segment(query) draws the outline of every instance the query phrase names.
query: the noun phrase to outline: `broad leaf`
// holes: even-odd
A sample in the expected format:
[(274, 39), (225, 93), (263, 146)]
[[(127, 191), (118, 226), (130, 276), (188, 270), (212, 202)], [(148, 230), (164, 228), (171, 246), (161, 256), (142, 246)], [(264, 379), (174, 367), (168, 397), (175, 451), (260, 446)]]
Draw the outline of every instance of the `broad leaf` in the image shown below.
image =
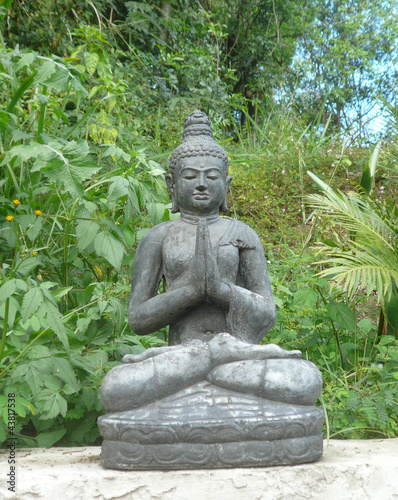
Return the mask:
[(84, 387), (82, 391), (81, 398), (82, 399), (84, 404), (88, 411), (92, 409), (94, 402), (96, 394), (96, 390), (86, 387)]
[(101, 168), (88, 158), (90, 152), (86, 141), (77, 141), (68, 142), (65, 146), (55, 142), (51, 142), (48, 144), (40, 144), (33, 142), (28, 145), (19, 145), (11, 148), (2, 163), (9, 161), (14, 157), (18, 157), (22, 162), (34, 158), (35, 160), (30, 172), (42, 170), (49, 180), (63, 186), (72, 194), (81, 198), (83, 194), (82, 182), (90, 177)]
[(29, 412), (31, 406), (29, 402), (25, 399), (21, 397), (17, 397), (15, 401), (15, 410), (17, 414), (21, 417), (25, 417), (28, 412)]
[(23, 322), (27, 321), (32, 315), (34, 315), (43, 302), (43, 293), (39, 287), (35, 287), (27, 292), (23, 298), (22, 307), (21, 313)]
[(113, 144), (112, 144), (107, 147), (107, 149), (103, 152), (102, 157), (113, 156), (118, 160), (122, 157), (126, 162), (130, 162), (131, 158), (131, 154), (127, 153), (121, 148)]
[(72, 388), (74, 392), (78, 392), (81, 388), (81, 383), (77, 379), (75, 373), (71, 364), (67, 359), (58, 357), (53, 357), (53, 373)]
[(133, 247), (134, 243), (135, 245), (136, 238), (135, 233), (128, 228), (124, 228), (123, 231), (124, 238), (128, 247)]
[(44, 405), (43, 409), (44, 413), (41, 417), (43, 420), (48, 419), (54, 418), (60, 414), (64, 417), (66, 416), (67, 407), (67, 403), (65, 399), (59, 394), (51, 394), (47, 399)]
[(71, 76), (67, 68), (61, 67), (56, 67), (56, 71), (43, 83), (48, 87), (56, 90), (60, 92), (67, 90), (70, 82)]
[(98, 65), (99, 59), (99, 57), (97, 53), (93, 52), (94, 53), (86, 52), (84, 54), (84, 61), (88, 72), (91, 77), (94, 73)]
[(44, 448), (48, 448), (52, 446), (57, 442), (65, 435), (66, 431), (66, 429), (60, 429), (60, 430), (45, 432), (41, 432), (36, 438), (39, 447)]
[(68, 352), (69, 349), (69, 344), (64, 324), (61, 318), (62, 318), (61, 314), (57, 308), (50, 301), (46, 300), (44, 304), (46, 310), (46, 314), (47, 320), (53, 331), (58, 338), (62, 343), (64, 347)]
[(56, 70), (54, 63), (52, 60), (47, 60), (42, 63), (38, 69), (37, 73), (34, 80), (36, 84), (43, 83), (51, 77)]
[(42, 229), (42, 221), (40, 217), (38, 217), (34, 214), (24, 214), (18, 217), (18, 221), (20, 224), (22, 229), (27, 237), (33, 242), (34, 242), (37, 237), (40, 233)]
[(129, 182), (126, 178), (122, 177), (116, 177), (112, 183), (110, 184), (109, 189), (108, 200), (111, 201), (115, 201), (122, 197), (127, 195), (128, 194)]
[(17, 288), (16, 283), (17, 280), (15, 278), (7, 281), (0, 287), (0, 304), (1, 304), (16, 291)]
[(51, 292), (52, 295), (56, 302), (59, 302), (61, 298), (65, 296), (69, 291), (73, 289), (73, 285), (69, 287), (57, 288), (56, 290), (52, 291)]
[(22, 68), (26, 66), (30, 66), (33, 62), (35, 59), (36, 55), (34, 52), (30, 52), (26, 54), (23, 54), (20, 59), (16, 64), (15, 69), (15, 71), (17, 71)]
[(126, 222), (131, 220), (133, 214), (141, 213), (140, 212), (139, 200), (135, 191), (135, 189), (134, 191), (130, 185), (130, 190), (129, 188), (127, 203), (125, 207), (126, 213)]
[[(20, 305), (18, 301), (12, 296), (8, 298), (8, 328), (13, 328), (14, 326), (15, 319), (17, 314), (20, 309)], [(5, 316), (5, 311), (7, 300), (0, 305), (0, 318), (4, 318)]]
[(356, 321), (355, 314), (346, 304), (338, 302), (332, 301), (326, 305), (326, 307), (329, 317), (343, 328), (351, 332), (355, 332), (356, 328)]
[(76, 228), (77, 242), (78, 250), (83, 251), (92, 243), (100, 228), (100, 226), (96, 222), (89, 220), (85, 220), (87, 221), (82, 221), (78, 223)]
[(94, 246), (95, 250), (99, 255), (103, 257), (117, 270), (119, 270), (121, 265), (124, 253), (124, 248), (123, 244), (110, 234), (104, 231), (102, 231), (95, 237), (94, 242)]
[(18, 145), (11, 148), (6, 154), (5, 158), (1, 164), (5, 164), (13, 158), (16, 157), (22, 161), (27, 161), (32, 158), (39, 159), (44, 162), (49, 160), (54, 154), (52, 151), (42, 145), (32, 141), (29, 145)]
[(4, 239), (7, 243), (10, 248), (14, 248), (17, 246), (18, 238), (17, 234), (11, 226), (9, 222), (8, 222), (1, 225), (0, 226), (0, 232), (2, 239)]
[(309, 287), (302, 287), (294, 293), (293, 301), (296, 306), (303, 308), (315, 309), (317, 304), (317, 297), (318, 299), (317, 293), (313, 288)]
[(50, 181), (55, 182), (60, 185), (65, 187), (71, 194), (81, 198), (83, 197), (83, 191), (82, 182), (90, 177), (100, 169), (100, 167), (87, 158), (89, 151), (86, 141), (77, 142), (73, 141), (64, 148), (60, 149), (47, 145), (42, 146), (52, 150), (54, 154), (53, 159), (48, 162), (49, 167), (44, 169), (43, 171)]
[(30, 364), (27, 372), (25, 376), (25, 380), (26, 380), (32, 392), (33, 397), (36, 398), (40, 391), (44, 386), (44, 379), (47, 375), (45, 373), (41, 373), (36, 367)]
[(164, 204), (160, 203), (148, 203), (146, 207), (147, 208), (148, 214), (153, 225), (157, 225), (158, 223), (162, 221), (166, 208)]

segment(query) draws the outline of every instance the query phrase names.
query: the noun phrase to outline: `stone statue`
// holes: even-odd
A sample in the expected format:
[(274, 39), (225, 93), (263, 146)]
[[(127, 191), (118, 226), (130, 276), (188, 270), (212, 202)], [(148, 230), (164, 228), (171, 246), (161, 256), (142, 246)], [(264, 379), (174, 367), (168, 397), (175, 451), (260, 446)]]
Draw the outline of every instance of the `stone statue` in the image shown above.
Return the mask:
[[(105, 466), (124, 469), (161, 469), (207, 467), (256, 466), (310, 462), (322, 455), (322, 437), (323, 411), (314, 405), (320, 394), (322, 383), (320, 372), (311, 362), (302, 360), (300, 351), (286, 351), (275, 345), (257, 345), (276, 322), (276, 310), (261, 242), (255, 232), (242, 222), (220, 217), (219, 212), (227, 210), (226, 198), (231, 179), (228, 175), (228, 156), (214, 140), (207, 115), (195, 110), (185, 120), (182, 144), (172, 153), (167, 183), (172, 199), (173, 212), (181, 212), (181, 218), (154, 226), (141, 240), (135, 258), (129, 307), (129, 323), (134, 332), (144, 335), (169, 325), (169, 346), (149, 349), (140, 355), (125, 355), (122, 364), (112, 369), (104, 379), (100, 397), (107, 414), (98, 420), (103, 440), (102, 455)], [(158, 295), (159, 283), (164, 277), (167, 291)]]

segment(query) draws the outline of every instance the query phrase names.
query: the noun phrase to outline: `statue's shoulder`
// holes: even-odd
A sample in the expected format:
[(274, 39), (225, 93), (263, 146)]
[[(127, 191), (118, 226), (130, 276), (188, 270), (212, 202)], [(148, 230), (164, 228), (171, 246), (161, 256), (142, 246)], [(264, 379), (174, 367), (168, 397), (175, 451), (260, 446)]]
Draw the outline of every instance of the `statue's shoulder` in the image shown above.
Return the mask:
[(176, 220), (172, 221), (168, 221), (158, 224), (147, 231), (141, 239), (139, 246), (142, 247), (149, 245), (153, 245), (160, 244), (164, 241), (165, 237), (173, 230)]
[(236, 219), (223, 219), (229, 222), (228, 226), (225, 232), (220, 241), (219, 245), (227, 245), (231, 244), (236, 247), (240, 249), (253, 249), (261, 247), (261, 243), (257, 234), (251, 227), (244, 223)]

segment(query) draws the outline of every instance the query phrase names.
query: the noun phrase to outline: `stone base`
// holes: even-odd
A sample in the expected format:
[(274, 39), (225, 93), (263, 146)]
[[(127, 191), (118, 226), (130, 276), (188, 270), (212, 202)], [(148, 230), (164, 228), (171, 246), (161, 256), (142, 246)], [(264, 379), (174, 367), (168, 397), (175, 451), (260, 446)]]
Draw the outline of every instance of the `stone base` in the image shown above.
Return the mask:
[(322, 440), (323, 410), (319, 407), (294, 405), (269, 401), (253, 396), (240, 394), (214, 386), (207, 382), (201, 382), (196, 385), (147, 406), (130, 411), (100, 417), (98, 421), (103, 438), (102, 457), (105, 467), (117, 469), (184, 469), (205, 468), (256, 467), (297, 464), (314, 462), (322, 456)]
[(276, 465), (287, 465), (313, 462), (321, 458), (323, 449), (323, 436), (319, 435), (300, 438), (286, 439), (271, 441), (253, 441), (212, 444), (178, 443), (169, 445), (165, 444), (151, 445), (133, 444), (104, 440), (102, 447), (101, 456), (105, 467), (119, 469), (131, 469), (138, 470), (212, 468), (243, 467), (260, 467)]

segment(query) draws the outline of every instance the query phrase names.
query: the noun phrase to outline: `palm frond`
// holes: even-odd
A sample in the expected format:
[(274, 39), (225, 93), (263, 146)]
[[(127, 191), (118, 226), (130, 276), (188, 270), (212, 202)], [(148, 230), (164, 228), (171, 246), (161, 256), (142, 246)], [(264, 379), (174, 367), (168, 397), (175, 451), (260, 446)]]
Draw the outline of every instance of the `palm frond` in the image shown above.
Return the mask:
[(322, 194), (314, 194), (307, 197), (308, 203), (311, 207), (316, 209), (321, 216), (331, 218), (357, 238), (368, 242), (380, 247), (386, 247), (396, 254), (397, 253), (398, 231), (395, 220), (389, 220), (382, 216), (383, 212), (388, 214), (387, 210), (381, 210), (380, 207), (376, 207), (374, 201), (368, 197), (355, 193), (346, 194), (329, 189)]
[(342, 285), (344, 290), (352, 297), (359, 287), (365, 288), (368, 294), (377, 291), (377, 300), (383, 305), (390, 300), (392, 292), (398, 281), (398, 226), (395, 211), (391, 211), (385, 202), (380, 202), (373, 199), (367, 194), (361, 193), (346, 193), (334, 191), (328, 184), (325, 189), (318, 178), (314, 179), (323, 191), (323, 194), (314, 194), (307, 197), (308, 204), (323, 218), (329, 219), (342, 228), (342, 244), (331, 247), (323, 243), (318, 243), (318, 255), (322, 257), (316, 264), (332, 266), (321, 271), (318, 275), (324, 277), (332, 278), (335, 283)]
[(368, 295), (374, 291), (378, 291), (377, 298), (378, 302), (382, 304), (389, 301), (391, 297), (394, 282), (398, 284), (398, 255), (387, 247), (381, 250), (370, 245), (366, 242), (364, 242), (350, 240), (348, 248), (343, 249), (339, 248), (332, 249), (325, 245), (320, 244), (319, 249), (319, 254), (325, 256), (325, 258), (315, 263), (322, 265), (327, 264), (333, 266), (321, 271), (318, 275), (322, 277), (333, 277), (333, 281), (337, 284), (342, 284), (344, 292), (345, 290), (351, 298), (360, 286), (366, 289)]

